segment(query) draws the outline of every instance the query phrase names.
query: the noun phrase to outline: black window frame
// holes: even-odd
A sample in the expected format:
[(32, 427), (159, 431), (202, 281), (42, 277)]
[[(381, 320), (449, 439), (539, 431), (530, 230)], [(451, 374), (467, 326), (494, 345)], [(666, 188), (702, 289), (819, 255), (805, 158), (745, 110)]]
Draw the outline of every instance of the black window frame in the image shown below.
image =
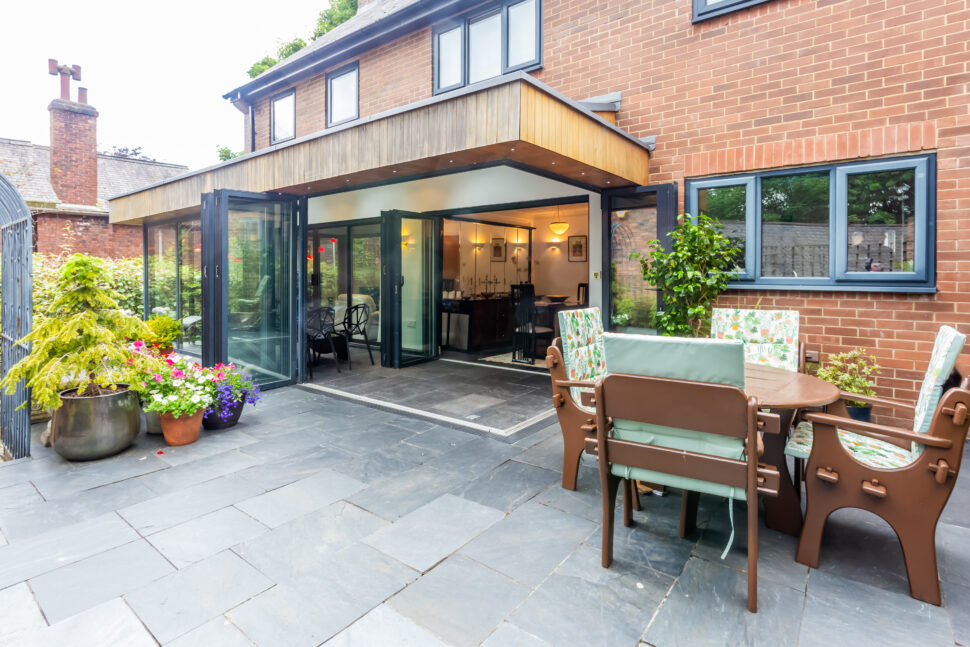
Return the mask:
[(723, 0), (715, 5), (709, 5), (703, 0), (692, 0), (693, 8), (692, 23), (697, 23), (705, 20), (737, 11), (768, 2), (772, 0)]
[[(935, 153), (767, 170), (740, 174), (687, 179), (685, 191), (685, 211), (695, 217), (697, 190), (722, 186), (746, 185), (748, 205), (746, 212), (746, 273), (730, 284), (731, 288), (758, 289), (896, 292), (936, 292), (936, 184), (937, 162)], [(800, 175), (814, 172), (829, 172), (829, 274), (825, 277), (760, 277), (762, 264), (762, 179), (790, 175)], [(847, 270), (847, 178), (855, 174), (879, 172), (913, 168), (915, 173), (915, 186), (913, 272), (851, 272)]]
[[(270, 99), (270, 144), (273, 145), (294, 139), (296, 136), (296, 111), (295, 88), (292, 88), (274, 95)], [(293, 96), (293, 112), (292, 117), (293, 129), (293, 133), (290, 137), (280, 138), (276, 138), (276, 105), (278, 101), (291, 95)]]
[[(466, 15), (441, 22), (435, 25), (432, 31), (433, 57), (432, 74), (433, 94), (437, 95), (470, 85), (470, 63), (469, 30), (470, 24), (497, 14), (501, 14), (501, 73), (495, 77), (517, 71), (531, 72), (542, 68), (544, 51), (543, 30), (543, 0), (535, 0), (535, 31), (536, 55), (533, 59), (512, 66), (508, 64), (509, 8), (529, 0), (499, 0)], [(439, 87), (439, 36), (457, 28), (461, 29), (461, 77), (458, 83), (443, 87)], [(474, 83), (488, 81), (483, 79)]]
[[(360, 84), (359, 61), (355, 61), (331, 71), (326, 74), (326, 127), (328, 128), (351, 122), (359, 119), (360, 113)], [(351, 73), (352, 71), (355, 75), (356, 85), (355, 94), (355, 107), (354, 116), (337, 121), (332, 121), (332, 101), (333, 95), (332, 86), (332, 82), (336, 79)]]

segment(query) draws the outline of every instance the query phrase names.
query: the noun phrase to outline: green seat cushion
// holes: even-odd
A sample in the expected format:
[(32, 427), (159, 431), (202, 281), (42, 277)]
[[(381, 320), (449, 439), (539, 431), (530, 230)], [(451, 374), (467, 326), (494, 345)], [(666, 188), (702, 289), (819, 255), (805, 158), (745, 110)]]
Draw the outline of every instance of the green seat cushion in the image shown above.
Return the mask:
[[(893, 444), (873, 438), (839, 429), (837, 433), (841, 445), (858, 461), (869, 466), (882, 469), (894, 469), (904, 467), (912, 463), (919, 456), (911, 451), (899, 447)], [(810, 455), (813, 443), (813, 428), (810, 422), (802, 422), (795, 428), (786, 445), (786, 454), (806, 460)]]

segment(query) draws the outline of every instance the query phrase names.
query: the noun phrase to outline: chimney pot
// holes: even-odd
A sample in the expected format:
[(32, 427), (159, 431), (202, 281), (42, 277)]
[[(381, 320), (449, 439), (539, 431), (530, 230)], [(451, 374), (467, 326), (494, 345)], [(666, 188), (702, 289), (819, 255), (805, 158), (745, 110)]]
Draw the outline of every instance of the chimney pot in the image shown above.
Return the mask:
[(78, 87), (78, 103), (87, 104), (87, 88), (83, 87)]

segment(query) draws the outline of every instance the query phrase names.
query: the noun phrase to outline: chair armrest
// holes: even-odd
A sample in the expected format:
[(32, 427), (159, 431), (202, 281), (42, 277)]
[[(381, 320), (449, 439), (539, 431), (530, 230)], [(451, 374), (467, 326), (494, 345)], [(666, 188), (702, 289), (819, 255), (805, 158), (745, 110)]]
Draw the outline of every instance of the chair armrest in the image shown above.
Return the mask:
[(915, 406), (904, 402), (870, 396), (851, 393), (843, 391), (840, 394), (840, 399), (844, 400), (861, 402), (894, 408), (904, 410), (911, 415), (915, 415)]
[(554, 380), (554, 386), (566, 387), (589, 388), (595, 388), (595, 383), (591, 381), (562, 380), (561, 380)]
[(899, 428), (864, 422), (824, 413), (806, 412), (803, 417), (807, 421), (821, 424), (882, 440), (881, 436), (914, 442), (921, 445), (945, 449), (952, 447), (952, 441), (948, 439), (925, 434), (920, 434)]

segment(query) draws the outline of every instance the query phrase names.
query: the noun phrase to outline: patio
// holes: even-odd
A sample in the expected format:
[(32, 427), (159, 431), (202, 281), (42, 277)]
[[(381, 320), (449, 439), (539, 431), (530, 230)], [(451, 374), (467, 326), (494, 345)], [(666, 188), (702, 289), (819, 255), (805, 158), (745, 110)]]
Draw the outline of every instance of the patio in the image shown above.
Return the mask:
[(596, 464), (585, 456), (576, 493), (560, 489), (561, 442), (557, 423), (510, 441), (444, 427), (299, 388), (272, 391), (231, 430), (207, 433), (194, 445), (167, 448), (160, 437), (141, 435), (134, 447), (111, 459), (70, 465), (35, 441), (32, 458), (0, 465), (0, 620), (0, 643), (7, 645), (366, 645), (828, 645), (836, 635), (841, 645), (970, 645), (970, 480), (960, 480), (938, 527), (937, 544), (945, 607), (934, 607), (909, 598), (899, 543), (883, 522), (848, 511), (837, 512), (825, 535), (820, 571), (794, 562), (796, 539), (761, 528), (760, 612), (746, 612), (743, 533), (724, 562), (718, 559), (729, 529), (724, 502), (702, 496), (698, 530), (687, 540), (677, 538), (679, 496), (647, 497), (632, 529), (616, 526), (615, 561), (609, 570), (599, 567), (600, 499)]

